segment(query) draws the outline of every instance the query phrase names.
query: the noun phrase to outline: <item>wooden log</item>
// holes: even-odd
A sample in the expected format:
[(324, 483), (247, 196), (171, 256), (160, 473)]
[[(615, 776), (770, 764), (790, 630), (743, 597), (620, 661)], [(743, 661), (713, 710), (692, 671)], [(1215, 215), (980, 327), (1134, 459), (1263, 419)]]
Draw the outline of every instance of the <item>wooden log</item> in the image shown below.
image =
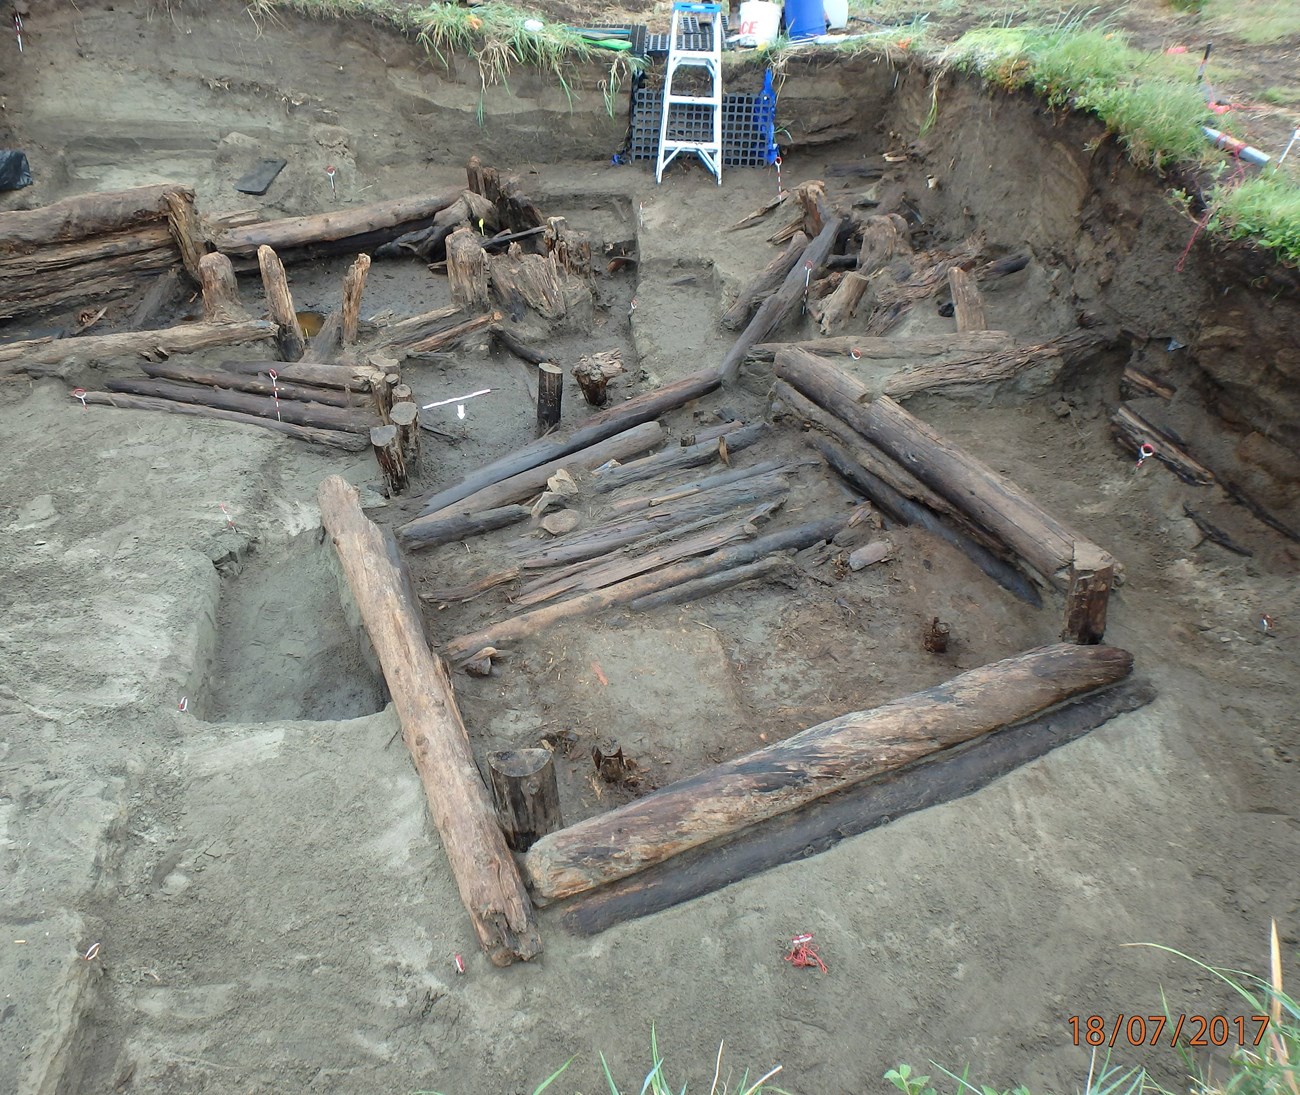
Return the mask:
[(740, 367), (750, 347), (769, 336), (803, 296), (808, 274), (813, 274), (829, 254), (845, 218), (835, 217), (830, 220), (804, 250), (778, 290), (765, 300), (727, 355), (719, 369), (719, 374), (724, 383), (734, 383), (739, 374)]
[[(720, 459), (723, 452), (737, 453), (752, 445), (770, 432), (766, 424), (761, 422), (746, 426), (737, 421), (724, 424), (728, 429), (715, 437), (689, 445), (685, 444), (667, 448), (661, 452), (597, 472), (587, 486), (596, 493), (604, 493), (621, 488), (631, 483), (655, 478), (671, 472), (694, 467)], [(725, 448), (719, 442), (726, 437)]]
[(185, 270), (196, 283), (201, 283), (200, 261), (207, 252), (207, 245), (195, 206), (194, 192), (190, 189), (177, 187), (166, 191), (164, 200), (169, 231), (178, 251)]
[(261, 360), (257, 361), (226, 361), (219, 366), (224, 372), (252, 375), (267, 375), (270, 369), (274, 369), (282, 381), (335, 389), (356, 393), (368, 392), (378, 378), (382, 378), (383, 374), (369, 365), (356, 365), (321, 363), (288, 363)]
[(366, 237), (371, 240), (381, 237), (392, 238), (416, 223), (431, 220), (437, 213), (451, 205), (461, 196), (460, 188), (437, 194), (411, 197), (334, 210), (325, 213), (263, 222), (224, 231), (214, 241), (216, 249), (228, 255), (252, 256), (264, 245), (278, 251), (328, 244), (338, 245), (333, 249), (343, 251), (350, 249), (349, 241), (357, 237)]
[(948, 280), (951, 293), (956, 325), (959, 332), (987, 329), (983, 299), (975, 278), (961, 267), (952, 267), (948, 272)]
[(0, 252), (15, 251), (92, 238), (167, 220), (167, 195), (185, 192), (192, 200), (193, 190), (174, 183), (164, 183), (123, 190), (78, 195), (32, 210), (0, 212)]
[(264, 245), (257, 250), (257, 255), (270, 316), (279, 329), (277, 343), (281, 358), (286, 361), (294, 362), (302, 358), (307, 344), (298, 319), (283, 266), (275, 251), (270, 246)]
[(341, 342), (344, 347), (353, 346), (357, 341), (361, 302), (368, 272), (371, 265), (371, 257), (363, 253), (358, 256), (345, 275), (342, 293), (341, 316)]
[(525, 875), (535, 900), (545, 904), (633, 874), (681, 852), (740, 831), (770, 817), (795, 810), (829, 794), (909, 764), (940, 749), (976, 739), (999, 728), (1032, 717), (1069, 698), (1117, 683), (1131, 672), (1132, 655), (1113, 647), (1054, 644), (972, 670), (942, 684), (869, 711), (854, 712), (802, 731), (788, 739), (680, 781), (622, 807), (567, 827), (536, 842), (524, 858)]
[(238, 284), (233, 267), (228, 258), (220, 253), (211, 253), (203, 255), (198, 264), (198, 279), (201, 285), (204, 321), (208, 323), (222, 323), (239, 321), (248, 317), (240, 299)]
[(185, 403), (159, 398), (104, 392), (88, 392), (85, 396), (86, 403), (135, 410), (145, 410), (208, 418), (267, 428), (296, 439), (354, 452), (361, 451), (368, 446), (366, 440), (357, 434), (331, 429), (314, 428), (283, 421), (190, 403)]
[(386, 495), (394, 497), (406, 491), (409, 480), (408, 472), (402, 452), (399, 436), (399, 427), (393, 424), (383, 424), (370, 428), (369, 437), (376, 460), (384, 479)]
[(143, 362), (140, 369), (149, 377), (245, 392), (287, 400), (316, 403), (341, 408), (348, 408), (360, 405), (353, 396), (345, 391), (286, 381), (278, 372), (274, 381), (269, 374), (255, 375), (177, 364), (171, 361), (157, 363)]
[(538, 387), (536, 425), (537, 436), (542, 437), (547, 435), (558, 427), (560, 420), (564, 373), (560, 367), (549, 363), (544, 363), (538, 366)]
[(543, 239), (548, 252), (552, 254), (560, 268), (579, 278), (590, 279), (592, 271), (592, 245), (590, 237), (586, 233), (572, 231), (564, 217), (549, 217)]
[(181, 286), (181, 275), (179, 267), (173, 267), (157, 276), (126, 324), (126, 331), (139, 331), (152, 325), (159, 315), (169, 307), (179, 294)]
[(856, 271), (848, 271), (837, 288), (832, 292), (818, 311), (819, 328), (824, 334), (842, 326), (855, 315), (861, 299), (869, 284), (869, 276)]
[(403, 527), (410, 528), (426, 517), (485, 510), (524, 500), (544, 490), (548, 479), (563, 467), (570, 470), (589, 470), (612, 459), (619, 460), (651, 449), (663, 441), (663, 431), (657, 422), (646, 422), (586, 448), (488, 485), (470, 495), (435, 510), (426, 507), (421, 517)]
[(1149, 704), (1157, 694), (1149, 682), (1131, 678), (1119, 685), (1071, 702), (1035, 718), (996, 731), (961, 748), (943, 750), (912, 765), (828, 795), (802, 808), (765, 820), (726, 839), (691, 849), (644, 871), (575, 898), (564, 910), (565, 926), (585, 936), (672, 907), (774, 867), (825, 852), (844, 839), (864, 833), (910, 813), (972, 794), (1013, 770), (1085, 734), (1116, 717)]
[(1052, 380), (1066, 368), (1091, 363), (1097, 355), (1116, 344), (1119, 336), (1117, 329), (1101, 327), (1079, 329), (1045, 342), (1009, 346), (1005, 349), (965, 356), (953, 356), (942, 362), (907, 367), (888, 378), (882, 386), (883, 393), (897, 400), (923, 392), (954, 396), (969, 392), (984, 399), (996, 385), (1015, 380), (1031, 370), (1046, 373)]
[(460, 306), (482, 308), (488, 306), (490, 293), (487, 256), (481, 245), (481, 236), (470, 228), (462, 227), (448, 237), (446, 245), (448, 282), (453, 301)]
[(1109, 599), (1115, 575), (1114, 558), (1094, 545), (1085, 542), (1076, 544), (1070, 574), (1070, 581), (1066, 596), (1065, 621), (1061, 637), (1062, 641), (1083, 645), (1093, 645), (1101, 642), (1104, 635)]
[(829, 358), (849, 357), (856, 351), (860, 360), (911, 363), (922, 358), (953, 358), (968, 360), (980, 355), (1006, 350), (1014, 346), (1015, 341), (1011, 333), (1000, 331), (980, 331), (935, 336), (887, 337), (864, 335), (848, 335), (785, 343), (760, 343), (751, 348), (745, 360), (759, 363), (772, 362), (777, 351), (789, 348)]
[(491, 327), (492, 337), (507, 351), (528, 364), (539, 365), (552, 360), (551, 355), (530, 346), (521, 340), (506, 327), (498, 323)]
[(799, 465), (790, 465), (779, 459), (773, 459), (743, 468), (737, 468), (690, 482), (675, 484), (659, 493), (622, 499), (608, 507), (611, 512), (625, 514), (665, 505), (728, 485), (773, 472), (788, 472)]
[(336, 475), (321, 483), (319, 498), (323, 525), (332, 537), (346, 579), (380, 663), (402, 727), (402, 732), (427, 795), (429, 808), (482, 948), (494, 965), (505, 966), (517, 958), (530, 959), (541, 953), (541, 943), (534, 914), (508, 847), (496, 822), (493, 804), (480, 776), (445, 664), (429, 650), (408, 576), (392, 543), (363, 515), (354, 489)]
[(550, 750), (541, 747), (490, 752), (487, 759), (497, 819), (509, 847), (516, 852), (525, 852), (540, 838), (563, 827), (553, 756)]
[(402, 401), (393, 403), (389, 413), (389, 422), (397, 427), (399, 447), (409, 478), (419, 476), (420, 440), (418, 422), (419, 407), (414, 402)]
[(446, 327), (445, 321), (461, 314), (461, 309), (455, 304), (389, 323), (383, 327), (380, 333), (380, 348), (396, 344), (416, 342)]
[(676, 586), (637, 598), (630, 602), (629, 608), (634, 611), (646, 611), (699, 599), (751, 581), (766, 581), (779, 575), (787, 574), (793, 569), (791, 559), (782, 555), (773, 555), (751, 563), (731, 568), (712, 575), (688, 581)]
[(720, 382), (715, 370), (707, 369), (598, 413), (571, 432), (540, 439), (486, 465), (457, 484), (425, 499), (422, 514), (430, 514), (453, 505), (485, 487), (508, 477), (553, 461), (659, 416), (715, 389)]
[(768, 200), (761, 206), (727, 228), (728, 232), (740, 230), (754, 225), (760, 222), (772, 211), (787, 200), (790, 192), (782, 191), (776, 196)]
[(862, 239), (858, 253), (858, 271), (868, 277), (882, 269), (899, 256), (911, 254), (912, 250), (909, 239), (909, 228), (905, 219), (897, 213), (892, 214), (867, 216), (862, 227)]
[(451, 513), (435, 518), (423, 518), (405, 525), (397, 531), (402, 546), (408, 550), (425, 550), (442, 544), (455, 542), (525, 520), (532, 513), (528, 506), (514, 504), (474, 513)]
[(830, 410), (959, 509), (976, 524), (993, 534), (1047, 580), (1064, 590), (1076, 543), (1087, 540), (1038, 506), (1023, 490), (956, 446), (886, 396), (871, 402), (865, 386), (824, 360), (799, 351), (779, 350), (776, 361), (777, 374), (824, 408)]
[(1209, 485), (1217, 482), (1214, 473), (1197, 460), (1168, 433), (1159, 429), (1127, 405), (1120, 405), (1111, 418), (1112, 432), (1118, 440), (1122, 441), (1135, 460), (1140, 456), (1141, 445), (1147, 444), (1154, 448), (1154, 458), (1165, 465), (1185, 482), (1196, 485)]
[(400, 347), (396, 346), (392, 347), (394, 351), (409, 354), (433, 352), (453, 346), (462, 339), (473, 333), (490, 327), (500, 321), (502, 317), (500, 312), (489, 312), (469, 320), (439, 330), (419, 340)]
[(774, 257), (752, 281), (743, 287), (733, 303), (723, 314), (721, 322), (724, 327), (734, 330), (742, 328), (748, 323), (754, 310), (775, 291), (779, 288), (799, 260), (810, 239), (799, 230), (791, 239), (784, 250)]
[(296, 401), (277, 401), (271, 397), (243, 392), (157, 379), (113, 378), (105, 381), (105, 387), (110, 391), (143, 396), (152, 396), (234, 411), (256, 416), (274, 418), (301, 425), (359, 433), (365, 433), (378, 422), (376, 417), (363, 411)]
[(531, 309), (547, 320), (554, 321), (566, 316), (569, 306), (569, 296), (565, 282), (569, 275), (562, 273), (553, 256), (524, 254), (517, 244), (512, 244), (507, 254), (488, 256), (488, 271), (492, 289), (507, 312), (514, 319), (521, 319), (526, 309)]
[(176, 253), (169, 240), (163, 247), (92, 260), (81, 264), (50, 270), (27, 277), (0, 275), (0, 318), (10, 318), (112, 298), (137, 291), (152, 278), (177, 264)]
[(1018, 598), (1035, 607), (1041, 607), (1041, 596), (1033, 584), (1013, 566), (1005, 561), (970, 534), (967, 527), (953, 527), (951, 518), (942, 518), (926, 507), (902, 495), (855, 460), (858, 448), (851, 453), (825, 437), (810, 437), (807, 442), (827, 461), (829, 466), (899, 523), (920, 527), (965, 554), (980, 570)]
[(519, 561), (524, 569), (544, 568), (590, 558), (636, 542), (651, 534), (672, 529), (704, 517), (719, 518), (737, 509), (783, 496), (789, 491), (789, 483), (776, 470), (681, 498), (674, 503), (646, 509), (558, 539)]
[[(70, 283), (79, 269), (98, 260), (119, 258), (146, 252), (170, 252), (169, 261), (176, 262), (174, 245), (166, 222), (150, 223), (65, 242), (42, 244), (16, 244), (11, 250), (0, 246), (0, 285), (11, 293), (21, 289), (24, 283), (34, 279), (47, 279), (53, 275), (67, 275)], [(0, 219), (10, 214), (0, 213)]]
[(260, 319), (231, 324), (185, 324), (166, 329), (60, 339), (43, 338), (0, 345), (0, 372), (26, 372), (42, 375), (60, 371), (40, 368), (44, 366), (71, 367), (74, 363), (102, 360), (143, 353), (181, 354), (275, 338), (276, 326)]
[(1127, 365), (1121, 377), (1121, 392), (1127, 397), (1141, 397), (1153, 395), (1163, 399), (1171, 399), (1178, 389), (1165, 381), (1143, 372), (1132, 365)]
[(497, 217), (495, 207), (484, 198), (466, 190), (452, 205), (437, 213), (429, 226), (405, 233), (375, 249), (375, 256), (381, 258), (393, 258), (411, 255), (435, 264), (446, 259), (448, 243), (452, 234), (462, 227), (476, 226), (481, 234), (495, 226)]
[(492, 625), (478, 632), (451, 640), (443, 651), (452, 661), (467, 657), (486, 646), (499, 646), (537, 633), (564, 619), (588, 614), (631, 601), (641, 596), (791, 548), (800, 549), (833, 537), (842, 524), (837, 518), (818, 521), (766, 535), (750, 542), (729, 547), (698, 559), (686, 560), (648, 574), (638, 576), (604, 589), (536, 609)]
[(467, 176), (467, 186), (473, 192), (486, 197), (494, 202), (499, 191), (499, 174), (496, 168), (483, 165), (478, 156), (471, 156), (466, 166)]

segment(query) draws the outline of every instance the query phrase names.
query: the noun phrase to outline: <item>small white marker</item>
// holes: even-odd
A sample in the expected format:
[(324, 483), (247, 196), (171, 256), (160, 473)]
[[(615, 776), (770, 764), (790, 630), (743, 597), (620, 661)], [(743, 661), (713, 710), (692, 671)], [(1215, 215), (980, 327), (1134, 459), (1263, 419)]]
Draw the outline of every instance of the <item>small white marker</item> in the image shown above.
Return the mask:
[(466, 417), (465, 406), (462, 404), (457, 404), (457, 415), (458, 419), (462, 420)]

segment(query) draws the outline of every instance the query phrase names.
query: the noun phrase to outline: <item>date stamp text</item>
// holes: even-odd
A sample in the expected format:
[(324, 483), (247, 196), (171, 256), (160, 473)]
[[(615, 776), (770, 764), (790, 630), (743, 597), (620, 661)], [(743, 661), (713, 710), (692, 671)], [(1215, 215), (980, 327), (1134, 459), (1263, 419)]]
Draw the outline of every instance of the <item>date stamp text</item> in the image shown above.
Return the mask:
[(1174, 1016), (1158, 1015), (1130, 1015), (1120, 1014), (1112, 1019), (1098, 1015), (1073, 1015), (1067, 1019), (1074, 1045), (1096, 1047), (1159, 1045), (1198, 1047), (1221, 1047), (1230, 1044), (1258, 1047), (1264, 1038), (1270, 1020), (1268, 1015), (1239, 1016), (1184, 1014)]

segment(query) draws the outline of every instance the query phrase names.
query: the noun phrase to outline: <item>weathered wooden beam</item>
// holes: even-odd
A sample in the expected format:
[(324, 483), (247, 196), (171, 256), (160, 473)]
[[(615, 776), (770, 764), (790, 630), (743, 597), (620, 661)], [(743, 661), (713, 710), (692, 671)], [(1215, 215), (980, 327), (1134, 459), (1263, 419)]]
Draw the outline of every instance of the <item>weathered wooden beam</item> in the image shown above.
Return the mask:
[(278, 329), (277, 342), (281, 358), (286, 361), (295, 362), (302, 358), (306, 348), (306, 340), (296, 312), (283, 265), (273, 248), (265, 244), (258, 248), (257, 256), (269, 312)]
[(943, 684), (870, 711), (853, 712), (801, 732), (781, 742), (687, 778), (619, 808), (567, 827), (536, 842), (524, 858), (524, 871), (535, 900), (544, 903), (568, 897), (633, 874), (687, 850), (740, 831), (766, 819), (801, 808), (829, 794), (905, 766), (941, 749), (969, 741), (1040, 713), (1068, 699), (1119, 682), (1132, 671), (1132, 655), (1113, 647), (1054, 644), (968, 671)]
[(948, 272), (948, 279), (954, 311), (954, 317), (959, 333), (987, 329), (982, 295), (974, 277), (961, 267), (952, 267)]
[(361, 302), (367, 277), (371, 264), (371, 257), (364, 253), (359, 255), (345, 274), (342, 293), (340, 341), (345, 348), (353, 345), (357, 342)]
[(537, 956), (542, 948), (534, 912), (496, 818), (494, 807), (477, 767), (446, 667), (429, 649), (409, 577), (392, 542), (362, 512), (355, 490), (338, 476), (330, 476), (319, 487), (319, 501), (324, 527), (329, 533), (367, 633), (377, 655), (408, 746), (462, 898), (485, 954), (498, 967)]
[(1065, 620), (1061, 637), (1062, 641), (1085, 645), (1099, 644), (1104, 636), (1109, 600), (1115, 576), (1115, 560), (1092, 543), (1076, 543), (1066, 598)]
[(204, 323), (236, 322), (249, 318), (241, 302), (237, 279), (232, 265), (226, 256), (216, 252), (203, 255), (198, 264), (198, 279), (201, 285)]
[(721, 320), (723, 326), (733, 330), (742, 328), (749, 322), (754, 310), (775, 291), (779, 288), (800, 258), (809, 243), (809, 238), (800, 230), (791, 239), (784, 250), (776, 255), (753, 280), (741, 289), (732, 305), (724, 313)]

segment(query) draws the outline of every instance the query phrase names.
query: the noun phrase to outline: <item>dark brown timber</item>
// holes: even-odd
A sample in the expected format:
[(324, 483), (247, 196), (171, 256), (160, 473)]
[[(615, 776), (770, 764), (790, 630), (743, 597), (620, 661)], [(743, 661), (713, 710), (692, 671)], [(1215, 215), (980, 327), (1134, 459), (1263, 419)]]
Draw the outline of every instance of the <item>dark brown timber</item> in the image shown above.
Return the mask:
[(526, 748), (517, 750), (495, 751), (488, 755), (491, 784), (498, 820), (510, 848), (517, 852), (525, 852), (541, 837), (563, 827), (553, 756), (550, 750), (542, 748)]

